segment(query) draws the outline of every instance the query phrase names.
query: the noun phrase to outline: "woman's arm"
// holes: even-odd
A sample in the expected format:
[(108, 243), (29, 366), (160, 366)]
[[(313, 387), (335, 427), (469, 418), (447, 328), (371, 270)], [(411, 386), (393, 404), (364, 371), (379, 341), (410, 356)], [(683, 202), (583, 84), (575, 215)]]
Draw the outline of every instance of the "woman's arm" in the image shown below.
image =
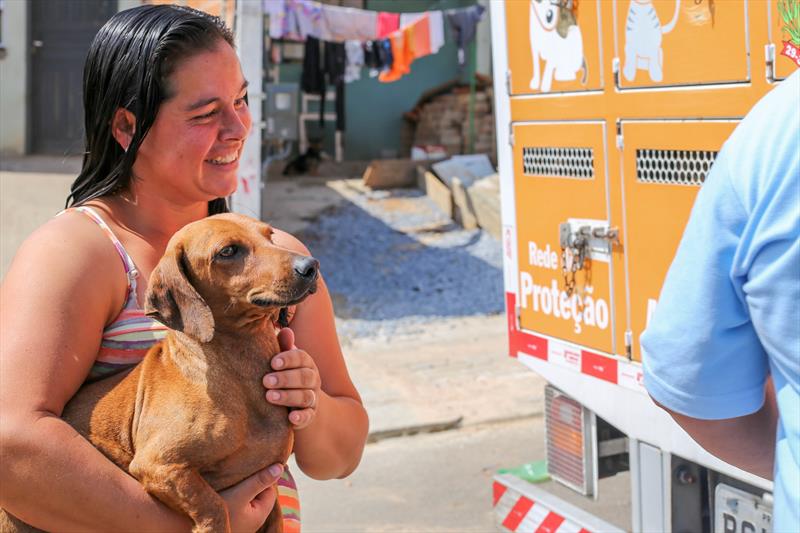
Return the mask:
[(137, 530), (146, 531), (187, 530), (190, 523), (147, 494), (138, 482), (118, 468), (59, 417), (65, 404), (83, 382), (97, 354), (102, 329), (121, 307), (125, 291), (124, 271), (113, 247), (92, 222), (77, 214), (66, 214), (51, 221), (31, 236), (22, 246), (0, 288), (0, 443), (3, 459), (0, 463), (0, 506), (32, 525), (47, 530)]
[[(318, 479), (325, 479), (345, 477), (354, 470), (360, 461), (368, 432), (368, 418), (360, 397), (348, 374), (336, 331), (331, 299), (324, 281), (320, 278), (317, 292), (299, 304), (290, 325), (294, 333), (298, 350), (311, 356), (318, 371), (321, 382), (321, 390), (316, 399), (313, 419), (301, 429), (296, 430), (294, 450), (298, 466), (309, 476)], [(277, 230), (273, 238), (276, 244), (309, 255), (308, 250), (296, 238)]]

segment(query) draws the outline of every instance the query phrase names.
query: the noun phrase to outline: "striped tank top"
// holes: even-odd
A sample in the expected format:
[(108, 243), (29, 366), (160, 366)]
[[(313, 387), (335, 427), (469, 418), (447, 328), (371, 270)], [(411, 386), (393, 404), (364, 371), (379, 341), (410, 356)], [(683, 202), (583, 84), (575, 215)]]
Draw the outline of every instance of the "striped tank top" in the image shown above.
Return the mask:
[[(107, 235), (115, 247), (122, 261), (127, 279), (127, 292), (124, 305), (117, 317), (103, 330), (100, 350), (87, 378), (86, 383), (110, 376), (133, 367), (141, 361), (152, 346), (164, 338), (168, 330), (163, 324), (145, 315), (143, 308), (138, 302), (137, 285), (139, 274), (134, 262), (112, 230), (95, 210), (87, 206), (80, 206), (71, 209), (82, 213), (94, 221)], [(287, 468), (277, 483), (278, 501), (282, 511), (284, 533), (300, 533), (300, 508), (296, 483)]]

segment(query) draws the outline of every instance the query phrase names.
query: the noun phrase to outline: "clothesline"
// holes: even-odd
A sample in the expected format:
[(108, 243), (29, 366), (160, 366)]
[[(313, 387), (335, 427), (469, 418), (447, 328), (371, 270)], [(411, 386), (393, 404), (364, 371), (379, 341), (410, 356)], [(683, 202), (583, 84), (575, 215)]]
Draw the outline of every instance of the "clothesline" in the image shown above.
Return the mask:
[(269, 33), (271, 38), (305, 41), (303, 68), (300, 86), (304, 93), (320, 94), (320, 125), (324, 124), (325, 96), (328, 85), (335, 87), (336, 125), (337, 132), (345, 130), (344, 93), (345, 84), (360, 79), (362, 67), (368, 67), (372, 76), (385, 83), (396, 81), (410, 72), (411, 63), (417, 59), (438, 52), (445, 43), (445, 18), (449, 23), (451, 35), (458, 49), (459, 66), (464, 66), (464, 48), (474, 39), (477, 25), (486, 10), (482, 5), (475, 5), (463, 8), (406, 13), (389, 13), (323, 4), (310, 0), (264, 0), (264, 10), (269, 16)]
[(462, 8), (405, 13), (386, 12), (324, 4), (311, 0), (263, 0), (264, 11), (269, 15), (269, 33), (271, 38), (300, 41), (305, 41), (308, 36), (327, 42), (366, 41), (382, 39), (403, 31), (419, 19), (427, 15), (433, 19), (441, 20), (445, 17), (460, 19), (466, 16), (475, 18), (475, 23), (481, 18), (485, 8), (479, 5)]
[(449, 23), (452, 35), (458, 50), (458, 62), (461, 68), (465, 64), (464, 49), (474, 38), (477, 25), (486, 9), (479, 5), (463, 8), (406, 13), (382, 12), (324, 4), (311, 0), (264, 0), (264, 9), (269, 15), (269, 30), (271, 38), (306, 41), (306, 55), (309, 51), (308, 40), (337, 44), (344, 48), (332, 47), (331, 52), (345, 56), (344, 81), (348, 83), (359, 79), (362, 65), (369, 67), (371, 76), (378, 76), (381, 82), (392, 82), (409, 73), (411, 63), (415, 60), (428, 55), (437, 53), (445, 43), (445, 18)]

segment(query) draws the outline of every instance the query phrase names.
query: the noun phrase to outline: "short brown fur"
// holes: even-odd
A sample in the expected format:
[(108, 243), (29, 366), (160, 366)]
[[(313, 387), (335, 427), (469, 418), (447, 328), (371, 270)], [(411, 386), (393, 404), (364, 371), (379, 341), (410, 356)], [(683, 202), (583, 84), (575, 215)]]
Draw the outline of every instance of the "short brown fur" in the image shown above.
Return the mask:
[[(62, 417), (120, 467), (140, 481), (149, 493), (193, 520), (195, 532), (230, 532), (227, 508), (218, 493), (272, 464), (286, 462), (294, 444), (286, 407), (268, 404), (261, 378), (271, 370), (270, 359), (279, 352), (275, 326), (280, 308), (297, 303), (316, 290), (317, 263), (272, 244), (270, 226), (241, 215), (223, 214), (192, 223), (176, 233), (150, 279), (144, 311), (171, 328), (163, 342), (154, 346), (132, 371), (82, 387), (65, 408)], [(28, 531), (33, 529), (3, 511), (0, 521), (1, 531)], [(282, 532), (280, 508), (277, 502), (261, 531)], [(301, 277), (296, 268), (298, 260), (312, 261), (313, 273)], [(220, 251), (233, 244), (239, 248), (234, 257), (220, 257)]]

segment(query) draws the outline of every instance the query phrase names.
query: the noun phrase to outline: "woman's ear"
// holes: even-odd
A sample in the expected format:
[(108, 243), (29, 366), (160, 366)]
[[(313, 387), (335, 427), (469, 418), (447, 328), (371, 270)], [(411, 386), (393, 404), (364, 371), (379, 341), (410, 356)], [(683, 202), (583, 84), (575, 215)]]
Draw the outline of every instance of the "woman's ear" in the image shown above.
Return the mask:
[(134, 114), (128, 110), (120, 107), (115, 112), (111, 122), (111, 129), (112, 135), (126, 153), (131, 143), (136, 127), (136, 118)]

